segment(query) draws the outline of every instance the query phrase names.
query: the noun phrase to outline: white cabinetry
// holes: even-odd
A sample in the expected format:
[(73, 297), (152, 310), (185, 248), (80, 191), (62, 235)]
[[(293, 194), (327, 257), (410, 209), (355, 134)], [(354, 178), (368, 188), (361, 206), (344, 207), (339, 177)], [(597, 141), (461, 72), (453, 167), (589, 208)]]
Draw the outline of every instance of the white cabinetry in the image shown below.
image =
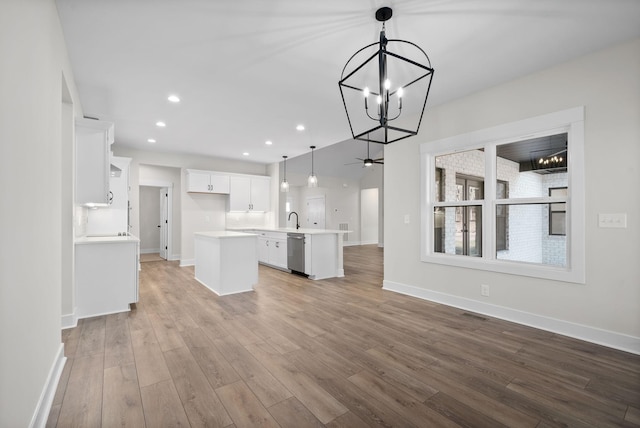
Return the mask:
[(76, 242), (75, 261), (76, 301), (77, 306), (76, 313), (78, 319), (130, 310), (129, 305), (138, 301), (138, 255), (139, 239), (132, 237), (113, 237), (111, 238), (84, 238)]
[(225, 194), (229, 194), (230, 186), (229, 176), (215, 172), (194, 170), (187, 170), (187, 192), (208, 193)]
[(76, 203), (83, 205), (105, 205), (109, 203), (110, 197), (109, 179), (110, 175), (110, 146), (114, 141), (114, 123), (88, 119), (76, 119), (75, 125), (76, 143)]
[(266, 264), (284, 269), (287, 269), (287, 233), (259, 232), (258, 243), (258, 258), (260, 263)]
[(230, 176), (230, 183), (229, 211), (258, 211), (263, 212), (269, 210), (270, 199), (269, 194), (270, 190), (269, 186), (270, 182), (270, 177), (244, 176)]

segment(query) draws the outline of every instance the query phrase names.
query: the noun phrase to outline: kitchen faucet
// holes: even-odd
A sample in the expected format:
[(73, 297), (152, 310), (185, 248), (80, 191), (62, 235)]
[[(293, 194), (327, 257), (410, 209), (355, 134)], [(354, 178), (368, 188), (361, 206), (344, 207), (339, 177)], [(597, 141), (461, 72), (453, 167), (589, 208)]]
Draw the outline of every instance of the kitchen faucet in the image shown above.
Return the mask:
[(288, 218), (288, 222), (291, 218), (291, 215), (294, 214), (296, 215), (296, 229), (299, 229), (300, 227), (298, 216), (298, 213), (294, 212), (296, 211), (291, 211), (289, 214)]

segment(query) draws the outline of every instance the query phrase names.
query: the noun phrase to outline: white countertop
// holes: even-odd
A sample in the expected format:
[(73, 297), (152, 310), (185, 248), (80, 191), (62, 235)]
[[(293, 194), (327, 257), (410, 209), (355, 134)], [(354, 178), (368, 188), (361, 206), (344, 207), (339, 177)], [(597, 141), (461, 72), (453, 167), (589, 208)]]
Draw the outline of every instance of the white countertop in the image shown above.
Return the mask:
[(298, 229), (292, 228), (279, 228), (257, 227), (245, 227), (241, 228), (239, 227), (237, 228), (229, 228), (229, 230), (247, 230), (263, 232), (272, 232), (291, 233), (314, 234), (332, 234), (347, 233), (352, 231), (346, 230), (317, 229), (307, 228), (302, 228)]
[(139, 238), (132, 235), (126, 236), (97, 236), (79, 237), (75, 239), (75, 244), (82, 244), (105, 243), (125, 243), (129, 242), (134, 243), (139, 243)]
[(195, 235), (202, 237), (220, 239), (232, 238), (247, 237), (257, 236), (256, 234), (233, 231), (209, 231), (205, 232), (195, 232)]

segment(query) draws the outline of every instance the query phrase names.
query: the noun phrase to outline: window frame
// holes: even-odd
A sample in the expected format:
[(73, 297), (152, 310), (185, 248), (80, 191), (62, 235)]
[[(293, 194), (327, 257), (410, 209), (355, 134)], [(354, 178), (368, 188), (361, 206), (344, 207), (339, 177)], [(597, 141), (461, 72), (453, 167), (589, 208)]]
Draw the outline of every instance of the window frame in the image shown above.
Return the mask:
[[(543, 115), (421, 144), (421, 262), (431, 263), (576, 283), (585, 283), (585, 190), (584, 167), (584, 106)], [(482, 229), (482, 257), (470, 257), (434, 252), (434, 208), (441, 206), (451, 206), (451, 202), (435, 202), (435, 157), (443, 155), (478, 149), (484, 150), (485, 156), (484, 198), (481, 202), (483, 215)], [(496, 199), (496, 146), (565, 132), (568, 139), (568, 194), (566, 198), (554, 198), (546, 197), (534, 198)], [(567, 218), (567, 250), (565, 267), (496, 259), (496, 205), (501, 204), (533, 204), (566, 202)], [(479, 201), (468, 201), (477, 206)], [(466, 205), (461, 201), (454, 204)]]

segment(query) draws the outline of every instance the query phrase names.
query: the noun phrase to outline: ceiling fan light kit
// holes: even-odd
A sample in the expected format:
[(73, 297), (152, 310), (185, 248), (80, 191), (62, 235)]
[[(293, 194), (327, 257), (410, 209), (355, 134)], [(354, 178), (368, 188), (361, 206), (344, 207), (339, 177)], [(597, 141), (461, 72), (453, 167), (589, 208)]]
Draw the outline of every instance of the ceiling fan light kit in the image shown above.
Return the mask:
[[(417, 135), (423, 116), (434, 72), (427, 54), (417, 45), (408, 41), (396, 39), (387, 39), (385, 33), (385, 22), (392, 17), (392, 8), (382, 7), (376, 11), (375, 18), (383, 23), (378, 42), (367, 45), (356, 52), (346, 63), (342, 72), (339, 86), (349, 125), (354, 139), (384, 144), (388, 144)], [(394, 121), (402, 117), (402, 125)]]

